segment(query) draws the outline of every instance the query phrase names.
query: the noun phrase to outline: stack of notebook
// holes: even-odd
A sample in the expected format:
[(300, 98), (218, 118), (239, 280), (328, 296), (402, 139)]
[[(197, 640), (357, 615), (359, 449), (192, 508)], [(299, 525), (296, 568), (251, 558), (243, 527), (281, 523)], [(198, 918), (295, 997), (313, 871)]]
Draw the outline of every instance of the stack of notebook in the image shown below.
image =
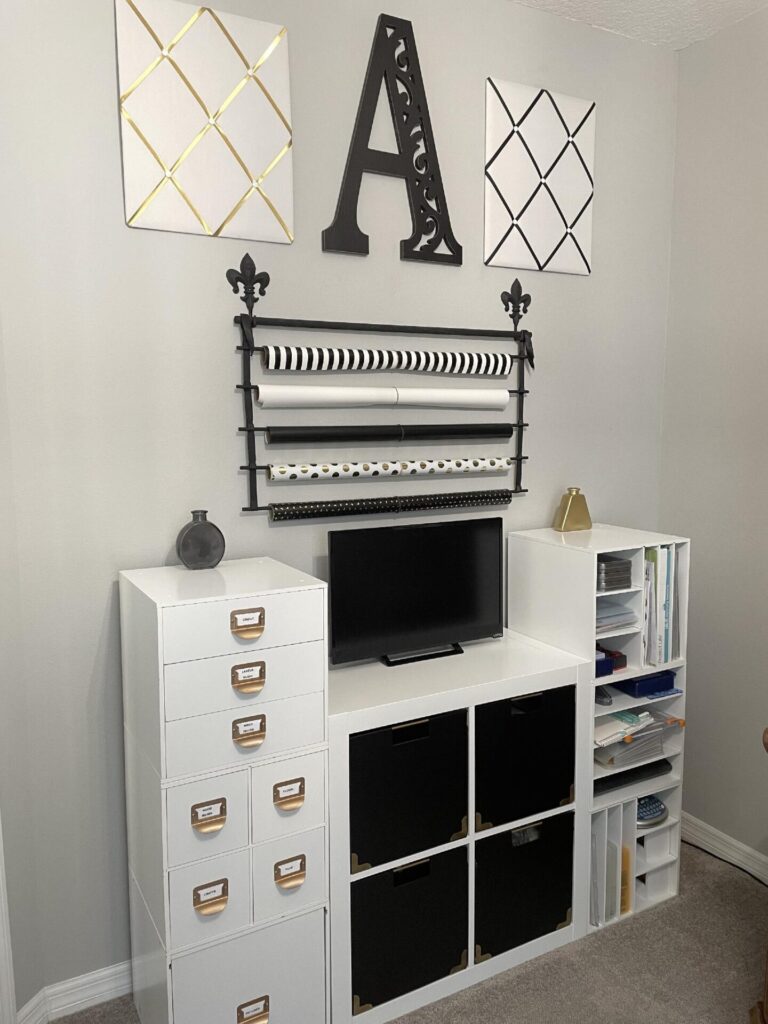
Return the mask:
[(616, 590), (627, 589), (631, 587), (631, 560), (601, 553), (598, 557), (597, 572), (597, 590), (606, 592)]

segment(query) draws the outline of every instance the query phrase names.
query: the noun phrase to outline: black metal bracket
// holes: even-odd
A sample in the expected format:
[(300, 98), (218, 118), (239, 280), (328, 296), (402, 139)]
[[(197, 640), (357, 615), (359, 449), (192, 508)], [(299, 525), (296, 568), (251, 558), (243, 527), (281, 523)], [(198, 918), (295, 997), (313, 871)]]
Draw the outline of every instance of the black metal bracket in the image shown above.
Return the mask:
[(270, 275), (264, 271), (258, 272), (250, 254), (245, 254), (238, 270), (231, 269), (226, 272), (227, 280), (237, 295), (242, 287), (241, 301), (246, 304), (247, 312), (234, 316), (234, 322), (240, 329), (241, 381), (236, 387), (243, 393), (244, 426), (238, 429), (246, 435), (247, 465), (239, 467), (248, 474), (248, 505), (242, 511), (271, 511), (271, 505), (260, 505), (258, 501), (258, 472), (265, 468), (257, 459), (256, 434), (268, 434), (269, 427), (255, 426), (253, 414), (253, 392), (258, 392), (258, 385), (253, 383), (251, 373), (253, 355), (264, 351), (264, 346), (255, 345), (255, 330), (260, 327), (279, 329), (312, 330), (335, 332), (367, 333), (503, 340), (517, 344), (517, 354), (513, 357), (516, 370), (516, 386), (507, 391), (516, 398), (517, 413), (514, 424), (515, 452), (515, 485), (512, 494), (527, 493), (522, 484), (523, 465), (527, 458), (523, 453), (524, 430), (528, 425), (524, 417), (524, 399), (529, 392), (525, 385), (525, 367), (527, 362), (533, 369), (534, 356), (531, 332), (518, 329), (520, 321), (531, 305), (531, 296), (523, 293), (519, 280), (515, 279), (509, 290), (500, 294), (501, 301), (513, 322), (513, 331), (297, 319), (255, 316), (253, 311), (260, 298), (264, 297), (270, 282)]

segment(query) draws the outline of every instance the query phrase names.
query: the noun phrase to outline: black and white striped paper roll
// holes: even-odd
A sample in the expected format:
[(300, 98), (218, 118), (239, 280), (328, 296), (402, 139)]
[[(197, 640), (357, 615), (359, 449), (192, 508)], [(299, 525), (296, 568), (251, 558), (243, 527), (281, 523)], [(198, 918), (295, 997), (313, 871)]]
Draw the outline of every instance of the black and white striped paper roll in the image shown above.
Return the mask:
[(511, 503), (514, 493), (511, 489), (500, 489), (471, 492), (371, 498), (343, 500), (287, 503), (273, 503), (268, 506), (271, 521), (281, 521), (372, 514), (389, 514), (411, 511), (425, 511), (507, 504)]
[(492, 457), (480, 457), (352, 462), (336, 463), (278, 464), (268, 466), (268, 478), (273, 481), (283, 482), (294, 481), (388, 477), (425, 476), (443, 476), (476, 473), (506, 473), (515, 463), (515, 458), (504, 456)]
[(403, 406), (427, 408), (453, 408), (503, 410), (509, 404), (509, 392), (503, 388), (450, 388), (374, 387), (264, 384), (257, 386), (254, 392), (254, 401), (262, 408), (318, 408), (341, 407), (351, 408), (376, 406), (385, 407)]
[(503, 377), (510, 374), (516, 357), (511, 353), (491, 352), (449, 352), (285, 346), (266, 345), (263, 349), (264, 364), (268, 370), (307, 372), (401, 371), (438, 374)]

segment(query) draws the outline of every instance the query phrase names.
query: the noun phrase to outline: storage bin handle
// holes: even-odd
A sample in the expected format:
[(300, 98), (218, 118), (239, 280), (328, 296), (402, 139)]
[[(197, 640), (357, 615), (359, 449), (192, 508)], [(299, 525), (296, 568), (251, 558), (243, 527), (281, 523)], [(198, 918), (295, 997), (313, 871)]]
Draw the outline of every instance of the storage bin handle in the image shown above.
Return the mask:
[(263, 689), (266, 682), (266, 661), (257, 661), (249, 663), (233, 666), (231, 670), (231, 687), (240, 694), (259, 694)]
[(232, 721), (232, 738), (234, 743), (242, 748), (252, 748), (260, 746), (266, 738), (267, 728), (266, 714), (262, 714), (238, 719)]
[(277, 783), (273, 787), (273, 805), (281, 811), (292, 812), (298, 810), (304, 805), (306, 784), (304, 777), (298, 778)]
[(274, 863), (274, 880), (276, 885), (284, 891), (289, 891), (299, 888), (306, 880), (306, 855), (303, 854)]
[(262, 606), (254, 608), (242, 609), (232, 611), (230, 617), (230, 629), (233, 635), (240, 639), (252, 640), (260, 638), (263, 634), (265, 629), (265, 610)]
[(204, 801), (191, 806), (191, 827), (200, 834), (209, 834), (221, 831), (226, 823), (227, 817), (227, 799), (223, 797), (217, 799)]
[(269, 995), (264, 995), (237, 1006), (237, 1024), (268, 1024), (270, 1000)]
[(393, 885), (401, 885), (418, 879), (424, 877), (430, 873), (431, 858), (424, 858), (392, 869), (392, 877)]
[(193, 889), (193, 908), (200, 916), (211, 916), (221, 913), (228, 904), (228, 879), (224, 878), (198, 886)]

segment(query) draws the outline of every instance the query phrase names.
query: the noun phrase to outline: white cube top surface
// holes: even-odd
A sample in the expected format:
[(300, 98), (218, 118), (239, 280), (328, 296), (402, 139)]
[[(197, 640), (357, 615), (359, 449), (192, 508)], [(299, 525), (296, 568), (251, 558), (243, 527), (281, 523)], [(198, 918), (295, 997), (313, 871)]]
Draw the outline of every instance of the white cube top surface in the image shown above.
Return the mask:
[(327, 587), (326, 583), (316, 578), (268, 557), (264, 556), (237, 560), (223, 561), (214, 569), (190, 570), (183, 566), (169, 566), (120, 572), (120, 576), (138, 588), (159, 606), (167, 606), (223, 599), (236, 599), (252, 595), (315, 587)]
[(514, 532), (510, 535), (523, 537), (546, 544), (594, 553), (600, 553), (667, 544), (687, 542), (687, 538), (641, 530), (632, 529), (604, 524), (593, 524), (592, 530), (561, 532), (548, 528)]

